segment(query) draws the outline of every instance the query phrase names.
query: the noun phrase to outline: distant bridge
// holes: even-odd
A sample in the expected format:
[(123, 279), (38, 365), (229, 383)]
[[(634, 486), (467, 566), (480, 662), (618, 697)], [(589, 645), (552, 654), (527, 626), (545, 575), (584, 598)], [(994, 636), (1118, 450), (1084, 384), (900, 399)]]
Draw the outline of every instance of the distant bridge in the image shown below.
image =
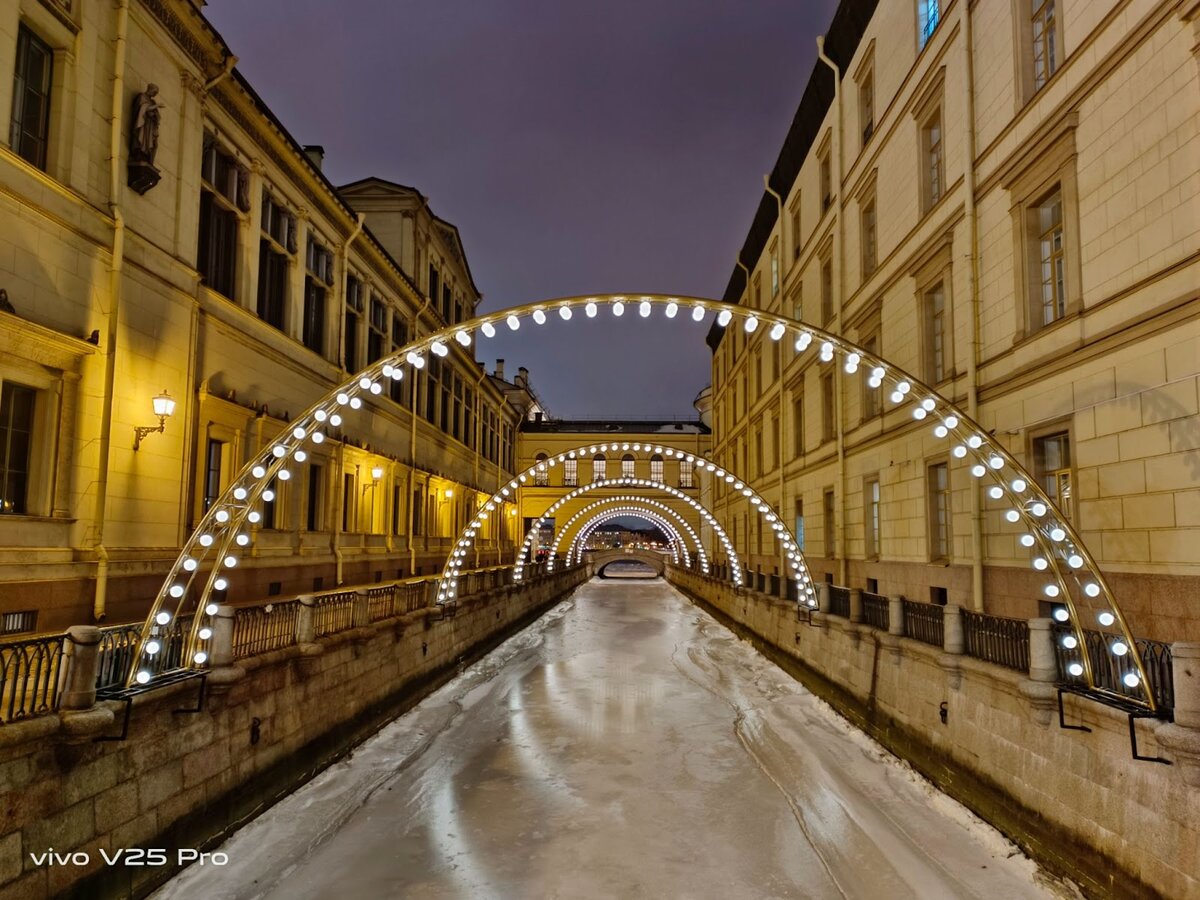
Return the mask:
[(606, 577), (603, 570), (610, 564), (616, 562), (637, 562), (647, 565), (655, 571), (656, 577), (664, 574), (667, 555), (663, 553), (654, 551), (629, 548), (613, 548), (615, 549), (586, 551), (584, 560), (590, 565), (593, 572), (601, 577)]

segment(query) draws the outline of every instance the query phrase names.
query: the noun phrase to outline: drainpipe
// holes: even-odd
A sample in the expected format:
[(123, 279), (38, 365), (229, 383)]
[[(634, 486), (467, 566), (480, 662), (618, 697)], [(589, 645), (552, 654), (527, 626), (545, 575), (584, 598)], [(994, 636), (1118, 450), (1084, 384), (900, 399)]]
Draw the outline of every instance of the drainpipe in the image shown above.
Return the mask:
[[(835, 118), (830, 158), (834, 164), (833, 180), (836, 186), (836, 218), (835, 243), (836, 271), (834, 289), (833, 331), (840, 331), (844, 292), (844, 217), (842, 213), (843, 166), (842, 155), (842, 100), (840, 88), (841, 73), (836, 64), (824, 53), (824, 36), (817, 36), (818, 58), (833, 71)], [(841, 527), (836, 528), (838, 582), (843, 585), (848, 584), (848, 563), (845, 550), (845, 531), (847, 494), (844, 425), (844, 396), (842, 375), (838, 370), (834, 375), (836, 422), (838, 501)]]
[[(342, 272), (340, 281), (342, 289), (341, 293), (344, 305), (348, 293), (349, 263), (348, 253), (353, 242), (361, 233), (365, 222), (365, 214), (360, 212), (355, 215), (357, 219), (355, 228), (343, 243), (341, 251)], [(345, 332), (344, 327), (339, 327), (339, 335), (338, 362), (345, 362)], [(339, 318), (339, 322), (344, 322), (344, 316)]]
[[(972, 419), (978, 421), (978, 369), (980, 354), (980, 316), (978, 286), (979, 255), (978, 250), (978, 218), (975, 199), (976, 183), (975, 162), (976, 148), (973, 63), (972, 52), (972, 22), (969, 2), (960, 5), (963, 66), (965, 75), (962, 81), (966, 114), (966, 162), (964, 174), (965, 214), (969, 230), (969, 264), (967, 268), (971, 339), (967, 361), (967, 398), (968, 412)], [(983, 572), (984, 541), (983, 532), (982, 485), (974, 484), (971, 491), (972, 578), (972, 602), (975, 610), (982, 611), (984, 607)]]
[(341, 546), (342, 523), (346, 512), (344, 487), (345, 443), (341, 443), (335, 455), (336, 459), (336, 479), (334, 486), (338, 500), (335, 509), (335, 516), (331, 541), (333, 554), (335, 558), (335, 581), (337, 586), (342, 585), (343, 575), (343, 562), (344, 556)]
[[(423, 370), (414, 370), (411, 384), (410, 427), (410, 447), (408, 487), (409, 506), (408, 543), (410, 575), (415, 571), (416, 548), (414, 539), (415, 513), (411, 500), (416, 479), (416, 442), (418, 387), (419, 376)], [(415, 340), (420, 327), (421, 316), (427, 311), (430, 305), (430, 299), (427, 293), (424, 303), (416, 313), (412, 338)]]
[[(743, 271), (745, 278), (746, 307), (750, 309), (751, 287), (751, 278), (749, 269), (742, 261), (739, 254), (736, 263)], [(747, 567), (750, 560), (750, 541), (747, 527), (743, 536), (746, 552), (742, 555), (743, 563)], [(737, 462), (736, 455), (727, 452), (725, 457), (726, 461), (726, 467), (729, 468), (729, 457), (734, 456), (733, 462)], [(747, 409), (751, 405), (752, 401), (747, 394), (746, 401)], [(726, 502), (725, 507), (727, 512), (734, 504)], [(730, 341), (735, 339), (731, 336)], [(748, 447), (748, 454), (751, 449)]]
[(114, 231), (109, 274), (109, 304), (107, 312), (105, 350), (104, 391), (100, 428), (97, 490), (93, 522), (93, 531), (96, 543), (97, 565), (93, 615), (95, 621), (101, 622), (106, 619), (107, 584), (109, 571), (109, 558), (105, 541), (106, 506), (111, 449), (116, 361), (116, 342), (118, 329), (122, 271), (124, 259), (125, 223), (120, 207), (122, 185), (120, 176), (121, 142), (124, 123), (124, 86), (129, 10), (129, 0), (118, 0), (110, 140), (110, 190), (109, 205), (114, 224)]
[[(776, 356), (775, 372), (777, 372), (778, 414), (776, 421), (776, 463), (778, 471), (778, 512), (782, 520), (785, 515), (785, 485), (783, 459), (783, 420), (785, 404), (785, 397), (782, 358), (782, 342), (777, 342), (771, 347)], [(782, 196), (770, 186), (769, 174), (764, 174), (763, 179), (765, 190), (775, 197), (777, 206), (777, 221), (779, 229), (779, 246), (782, 261), (783, 237), (783, 217)], [(780, 544), (780, 587), (783, 599), (787, 598), (787, 587), (788, 569), (785, 549)], [(783, 273), (781, 260), (778, 275), (782, 294)], [(783, 298), (779, 301), (782, 307)]]
[[(474, 393), (474, 407), (472, 411), (474, 426), (473, 443), (474, 451), (473, 455), (474, 465), (474, 490), (483, 483), (480, 470), (480, 460), (481, 456), (479, 443), (482, 400), (482, 384), (487, 377), (486, 363), (481, 368)], [(475, 559), (474, 567), (479, 569), (479, 560), (480, 556), (479, 541), (473, 541), (472, 545)]]

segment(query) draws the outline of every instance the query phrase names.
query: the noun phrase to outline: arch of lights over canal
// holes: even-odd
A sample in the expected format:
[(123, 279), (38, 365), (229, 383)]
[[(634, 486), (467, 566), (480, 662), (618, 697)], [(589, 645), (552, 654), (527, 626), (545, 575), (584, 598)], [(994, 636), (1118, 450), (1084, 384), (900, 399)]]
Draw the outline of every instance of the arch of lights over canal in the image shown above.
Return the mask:
[[(667, 505), (656, 500), (627, 494), (595, 501), (577, 511), (559, 530), (547, 560), (552, 568), (563, 541), (574, 523), (589, 512), (609, 504), (622, 502), (636, 504), (625, 508), (632, 510), (632, 514), (653, 521), (655, 514), (660, 520), (665, 516), (671, 517), (678, 528), (682, 528), (692, 539), (699, 563), (707, 572), (707, 559), (705, 550), (699, 536), (683, 516)], [(566, 560), (567, 565), (577, 562), (575, 549), (582, 550), (581, 539), (586, 542), (588, 529), (599, 526), (598, 515), (581, 525), (572, 542)], [(685, 564), (690, 564), (686, 541), (682, 547)], [(679, 530), (674, 532), (679, 537)]]
[[(1063, 639), (1083, 651), (1069, 669), (1070, 678), (1093, 691), (1155, 712), (1141, 656), (1115, 596), (1079, 533), (1014, 456), (974, 420), (937, 391), (891, 363), (840, 336), (789, 317), (710, 299), (651, 295), (601, 295), (553, 299), (497, 311), (425, 335), (378, 360), (327, 393), (280, 432), (265, 451), (257, 454), (238, 472), (186, 541), (152, 602), (125, 683), (149, 686), (167, 671), (158, 635), (173, 618), (194, 607), (197, 611), (187, 639), (181, 665), (186, 668), (205, 668), (216, 606), (211, 596), (233, 578), (241, 552), (251, 541), (249, 526), (261, 521), (261, 507), (272, 478), (286, 481), (307, 458), (306, 446), (324, 441), (326, 433), (382, 393), (384, 381), (402, 379), (406, 371), (423, 368), (428, 354), (447, 356), (451, 340), (464, 346), (495, 335), (498, 327), (516, 331), (529, 322), (536, 331), (567, 327), (576, 317), (585, 324), (601, 315), (646, 319), (659, 311), (682, 329), (697, 328), (713, 315), (719, 327), (742, 327), (747, 334), (763, 330), (771, 341), (784, 341), (797, 354), (815, 352), (823, 365), (839, 365), (845, 374), (865, 379), (870, 389), (887, 392), (888, 410), (908, 409), (914, 420), (928, 424), (935, 438), (949, 442), (955, 458), (969, 460), (971, 475), (988, 485), (987, 497), (1008, 507), (1004, 519), (1023, 530), (1018, 541), (1031, 552), (1033, 568), (1045, 574), (1044, 597), (1061, 604), (1056, 613), (1074, 632)], [(1117, 694), (1095, 680), (1083, 628), (1098, 625), (1108, 653), (1130, 659)], [(452, 599), (465, 555), (457, 544), (442, 575), (439, 592)], [(502, 507), (521, 482), (515, 479), (488, 501), (485, 511)], [(472, 538), (484, 520), (477, 514), (460, 540)]]
[[(563, 537), (571, 524), (592, 511), (592, 516), (580, 528), (576, 536), (576, 542), (580, 536), (590, 537), (593, 530), (616, 519), (627, 518), (639, 518), (658, 528), (667, 536), (677, 558), (681, 558), (686, 566), (691, 566), (691, 556), (683, 535), (686, 531), (692, 538), (699, 554), (703, 554), (703, 548), (694, 530), (682, 517), (664, 504), (630, 495), (597, 500), (575, 513), (557, 536), (547, 561), (551, 570)], [(651, 506), (659, 506), (661, 510), (652, 509)], [(675, 519), (668, 518), (668, 513), (674, 515)], [(566, 563), (570, 566), (572, 560), (568, 558)], [(613, 503), (626, 504), (613, 507)]]

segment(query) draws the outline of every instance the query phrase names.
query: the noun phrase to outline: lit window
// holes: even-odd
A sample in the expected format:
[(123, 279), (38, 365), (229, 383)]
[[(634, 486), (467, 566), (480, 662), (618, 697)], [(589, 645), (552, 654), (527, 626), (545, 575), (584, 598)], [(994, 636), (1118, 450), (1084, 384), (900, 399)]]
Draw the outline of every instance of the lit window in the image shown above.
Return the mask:
[(606, 457), (602, 454), (596, 454), (593, 458), (593, 462), (592, 481), (598, 481), (606, 478)]
[(634, 457), (630, 454), (626, 454), (622, 457), (621, 464), (621, 473), (622, 477), (634, 477), (635, 473), (635, 462)]
[(655, 482), (659, 483), (663, 483), (664, 479), (664, 459), (660, 454), (655, 454), (651, 457), (650, 464), (650, 479)]
[(540, 453), (536, 456), (535, 461), (538, 467), (535, 471), (534, 482), (535, 486), (549, 486), (549, 471), (545, 464), (548, 456), (544, 453)]
[(578, 482), (577, 467), (577, 459), (570, 458), (563, 461), (563, 484), (570, 487), (577, 486)]
[(917, 0), (918, 20), (919, 48), (923, 48), (936, 29), (940, 19), (940, 0)]
[(796, 499), (794, 503), (794, 534), (798, 548), (802, 551), (805, 549), (805, 523), (803, 501), (802, 499)]

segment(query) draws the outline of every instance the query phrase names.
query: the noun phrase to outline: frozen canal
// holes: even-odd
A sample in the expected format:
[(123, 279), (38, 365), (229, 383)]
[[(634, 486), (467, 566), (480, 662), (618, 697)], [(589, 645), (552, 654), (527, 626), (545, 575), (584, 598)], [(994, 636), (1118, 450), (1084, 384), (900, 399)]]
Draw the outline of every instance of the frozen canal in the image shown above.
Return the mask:
[(602, 898), (1012, 898), (1061, 896), (1014, 847), (852, 729), (784, 673), (660, 581), (594, 580), (529, 630), (515, 637), (325, 773), (240, 831), (221, 848), (231, 860), (224, 868), (191, 868), (155, 895), (159, 898)]

